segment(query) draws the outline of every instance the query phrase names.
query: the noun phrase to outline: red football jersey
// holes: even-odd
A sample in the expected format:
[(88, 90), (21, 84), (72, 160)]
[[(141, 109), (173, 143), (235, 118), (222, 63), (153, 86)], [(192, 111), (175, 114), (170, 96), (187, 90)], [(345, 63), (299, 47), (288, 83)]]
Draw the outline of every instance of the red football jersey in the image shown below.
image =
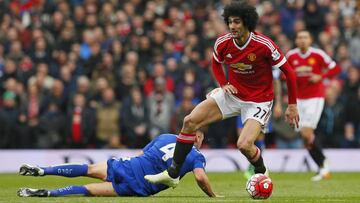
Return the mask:
[(286, 61), (284, 54), (279, 49), (277, 45), (269, 38), (257, 32), (251, 32), (249, 38), (245, 44), (241, 47), (235, 43), (231, 33), (225, 34), (219, 37), (218, 38), (215, 43), (213, 56), (216, 61), (220, 63), (228, 65), (228, 79), (229, 83), (237, 88), (238, 92), (237, 97), (244, 101), (265, 102), (273, 100), (274, 95), (273, 90), (273, 82), (272, 68), (278, 68), (283, 65)]
[(306, 53), (304, 54), (301, 53), (300, 49), (296, 48), (289, 51), (286, 56), (289, 62), (294, 69), (296, 74), (297, 80), (297, 93), (299, 99), (303, 99), (319, 97), (324, 97), (325, 93), (325, 88), (323, 82), (321, 81), (317, 83), (312, 83), (308, 80), (312, 74), (323, 74), (323, 71), (335, 68), (336, 64), (325, 52), (318, 48), (310, 47)]

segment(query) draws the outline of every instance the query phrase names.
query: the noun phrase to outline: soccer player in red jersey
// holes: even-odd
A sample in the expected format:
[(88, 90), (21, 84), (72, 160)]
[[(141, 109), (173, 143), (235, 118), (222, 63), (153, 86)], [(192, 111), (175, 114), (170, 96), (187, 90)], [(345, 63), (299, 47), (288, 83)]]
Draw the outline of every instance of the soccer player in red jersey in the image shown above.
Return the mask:
[(304, 141), (305, 145), (313, 159), (319, 167), (319, 172), (316, 176), (312, 177), (312, 181), (318, 181), (325, 178), (329, 178), (330, 175), (326, 160), (321, 148), (320, 144), (316, 142), (314, 131), (316, 128), (320, 118), (324, 105), (325, 88), (323, 82), (323, 78), (330, 78), (336, 75), (340, 72), (339, 66), (322, 50), (317, 48), (311, 47), (312, 39), (309, 31), (304, 30), (297, 33), (295, 41), (297, 48), (290, 50), (286, 55), (290, 64), (291, 64), (295, 71), (297, 79), (297, 98), (300, 117), (299, 128), (300, 133)]
[[(286, 120), (292, 125), (297, 126), (299, 119), (296, 102), (296, 77), (292, 68), (288, 63), (285, 57), (274, 42), (265, 36), (254, 31), (259, 17), (254, 7), (244, 2), (233, 2), (224, 7), (223, 17), (230, 31), (230, 32), (219, 37), (215, 42), (212, 63), (212, 69), (216, 79), (221, 87), (212, 91), (205, 100), (195, 107), (193, 111), (184, 118), (183, 127), (178, 137), (172, 164), (167, 170), (155, 175), (146, 175), (145, 179), (152, 183), (161, 183), (172, 187), (176, 187), (179, 181), (179, 173), (182, 168), (182, 164), (193, 145), (196, 130), (213, 122), (241, 114), (244, 127), (237, 141), (237, 146), (241, 152), (255, 168), (255, 173), (261, 173), (266, 174), (267, 170), (265, 166), (260, 151), (254, 144), (254, 142), (269, 119), (273, 102), (273, 83), (272, 68), (280, 68), (287, 78), (287, 84), (289, 91), (289, 104), (285, 114)], [(228, 75), (228, 79), (224, 76), (223, 65), (227, 65)]]

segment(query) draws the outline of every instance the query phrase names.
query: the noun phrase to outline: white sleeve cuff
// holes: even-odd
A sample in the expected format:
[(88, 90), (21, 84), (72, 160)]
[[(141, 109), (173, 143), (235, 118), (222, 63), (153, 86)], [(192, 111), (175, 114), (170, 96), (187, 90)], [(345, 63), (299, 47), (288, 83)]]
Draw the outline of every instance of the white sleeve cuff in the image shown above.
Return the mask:
[(285, 65), (286, 60), (287, 61), (285, 57), (283, 57), (283, 58), (280, 62), (275, 65), (274, 65), (271, 67), (275, 69), (281, 67), (284, 63)]

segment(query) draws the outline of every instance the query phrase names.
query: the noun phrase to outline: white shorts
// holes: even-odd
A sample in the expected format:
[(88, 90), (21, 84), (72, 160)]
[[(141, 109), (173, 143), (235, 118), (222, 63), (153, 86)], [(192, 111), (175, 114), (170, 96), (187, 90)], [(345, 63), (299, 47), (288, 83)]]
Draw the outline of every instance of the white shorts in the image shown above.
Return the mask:
[(317, 126), (321, 116), (324, 106), (324, 98), (318, 97), (317, 98), (303, 99), (299, 99), (297, 100), (297, 104), (299, 112), (300, 120), (299, 125), (299, 129), (306, 127), (309, 128), (316, 129)]
[(216, 102), (221, 111), (223, 118), (224, 119), (235, 116), (241, 114), (241, 119), (244, 124), (248, 119), (253, 119), (259, 122), (262, 126), (266, 125), (269, 119), (271, 114), (271, 110), (273, 101), (256, 103), (256, 102), (243, 101), (231, 94), (224, 93), (224, 92), (221, 88), (217, 88), (208, 93), (207, 98), (212, 97)]

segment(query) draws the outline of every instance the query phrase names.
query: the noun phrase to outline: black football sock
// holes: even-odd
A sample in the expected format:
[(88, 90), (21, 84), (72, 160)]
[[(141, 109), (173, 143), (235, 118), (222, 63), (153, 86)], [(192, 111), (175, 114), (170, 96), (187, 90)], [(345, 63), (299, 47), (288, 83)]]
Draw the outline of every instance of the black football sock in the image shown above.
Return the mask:
[(186, 158), (188, 153), (191, 151), (193, 144), (194, 143), (188, 143), (177, 141), (174, 153), (173, 160), (171, 165), (167, 170), (170, 177), (175, 178), (176, 178), (179, 176), (181, 168)]
[(321, 145), (314, 141), (314, 143), (312, 144), (308, 150), (310, 155), (318, 166), (321, 167), (322, 167), (325, 159), (325, 157), (322, 150)]
[(262, 156), (260, 154), (260, 157), (255, 162), (251, 162), (251, 163), (255, 168), (254, 170), (255, 174), (260, 173), (264, 174), (266, 170), (266, 168), (264, 164)]

